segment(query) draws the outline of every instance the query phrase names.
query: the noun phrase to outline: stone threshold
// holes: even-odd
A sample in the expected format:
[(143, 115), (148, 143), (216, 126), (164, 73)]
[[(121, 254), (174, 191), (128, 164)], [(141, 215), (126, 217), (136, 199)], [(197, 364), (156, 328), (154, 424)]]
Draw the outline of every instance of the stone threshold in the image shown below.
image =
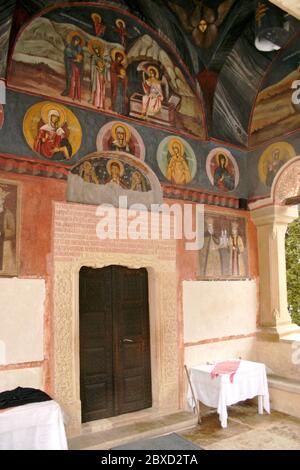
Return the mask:
[[(197, 425), (197, 416), (190, 412), (186, 411), (181, 411), (170, 414), (162, 415), (149, 410), (119, 416), (93, 423), (88, 423), (82, 426), (82, 435), (68, 439), (68, 445), (70, 450), (108, 450), (112, 448), (138, 439), (156, 437), (165, 434), (184, 430)], [(99, 426), (105, 426), (100, 431)]]

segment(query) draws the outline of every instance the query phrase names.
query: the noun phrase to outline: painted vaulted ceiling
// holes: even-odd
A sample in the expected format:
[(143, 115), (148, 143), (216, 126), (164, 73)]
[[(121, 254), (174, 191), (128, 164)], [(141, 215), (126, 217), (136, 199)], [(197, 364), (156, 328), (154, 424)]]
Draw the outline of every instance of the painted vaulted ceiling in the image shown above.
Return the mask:
[[(257, 4), (255, 0), (128, 0), (99, 1), (94, 4), (101, 3), (116, 5), (128, 11), (155, 29), (174, 46), (193, 77), (197, 79), (202, 93), (206, 116), (206, 123), (210, 137), (244, 147), (252, 147), (289, 132), (294, 132), (300, 129), (300, 113), (291, 108), (288, 113), (274, 117), (274, 113), (281, 105), (286, 108), (283, 88), (290, 86), (293, 80), (300, 79), (300, 22), (291, 16), (287, 17), (289, 24), (286, 44), (281, 50), (274, 52), (259, 52), (255, 46), (255, 12)], [(0, 0), (0, 77), (6, 78), (8, 58), (20, 28), (34, 16), (46, 7), (62, 4), (62, 0)], [(78, 1), (69, 3), (83, 3)]]

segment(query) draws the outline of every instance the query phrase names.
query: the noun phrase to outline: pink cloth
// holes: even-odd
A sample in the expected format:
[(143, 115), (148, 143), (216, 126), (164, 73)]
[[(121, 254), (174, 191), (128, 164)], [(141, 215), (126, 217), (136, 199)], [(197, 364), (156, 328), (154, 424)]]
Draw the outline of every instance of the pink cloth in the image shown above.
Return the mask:
[(230, 382), (233, 383), (234, 376), (240, 364), (240, 361), (225, 361), (223, 362), (217, 363), (211, 372), (211, 377), (212, 379), (220, 375), (221, 374), (230, 374)]

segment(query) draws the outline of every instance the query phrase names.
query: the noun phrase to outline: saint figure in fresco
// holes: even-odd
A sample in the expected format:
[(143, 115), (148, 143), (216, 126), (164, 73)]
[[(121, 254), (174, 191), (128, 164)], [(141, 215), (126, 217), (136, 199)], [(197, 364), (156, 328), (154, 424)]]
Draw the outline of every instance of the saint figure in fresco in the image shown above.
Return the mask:
[(203, 247), (200, 251), (200, 265), (201, 275), (208, 277), (220, 277), (222, 274), (221, 263), (221, 259), (219, 250), (220, 246), (220, 242), (219, 237), (216, 236), (214, 226), (214, 222), (213, 218), (206, 218), (206, 225), (207, 229), (204, 238), (204, 243)]
[(270, 187), (271, 187), (275, 177), (280, 168), (282, 167), (286, 160), (281, 158), (281, 152), (280, 148), (274, 148), (273, 152), (272, 153), (271, 160), (267, 160), (266, 165), (266, 185)]
[(64, 90), (61, 95), (64, 96), (69, 96), (73, 100), (78, 99), (76, 100), (81, 101), (81, 84), (83, 76), (83, 65), (84, 57), (83, 52), (84, 40), (79, 33), (73, 31), (68, 34), (67, 39), (67, 44), (64, 51), (64, 57), (66, 76), (66, 86)]
[(230, 269), (229, 273), (233, 276), (246, 276), (246, 269), (244, 259), (244, 254), (245, 248), (244, 243), (242, 238), (238, 232), (238, 222), (232, 222), (231, 227), (231, 234), (229, 237), (230, 264)]
[(45, 124), (42, 119), (35, 138), (33, 147), (36, 152), (49, 159), (55, 158), (56, 160), (69, 159), (72, 157), (72, 148), (68, 138), (68, 132), (64, 116), (56, 109), (50, 109), (48, 112), (48, 120)]
[(91, 163), (92, 162), (87, 161), (83, 163), (80, 168), (80, 175), (84, 181), (90, 183), (99, 184), (99, 182), (95, 169)]
[[(161, 110), (163, 98), (163, 94), (161, 82), (159, 78), (159, 72), (157, 68), (153, 66), (149, 66), (146, 73), (143, 71), (143, 89), (145, 94), (142, 99), (142, 117), (146, 119), (149, 116), (153, 116), (157, 114)], [(147, 73), (148, 78), (145, 77)]]
[(123, 179), (124, 171), (124, 167), (122, 163), (120, 161), (116, 160), (109, 160), (106, 167), (107, 167), (107, 171), (110, 177), (106, 180), (105, 184), (112, 183), (118, 184), (121, 188), (125, 189), (129, 189), (128, 188), (126, 184)]
[(125, 66), (126, 58), (125, 52), (120, 49), (114, 48), (111, 52), (111, 57), (112, 59), (110, 71), (111, 79), (111, 92), (112, 110), (120, 114), (126, 114), (127, 109), (127, 84), (128, 80)]
[(218, 165), (214, 173), (214, 186), (218, 188), (221, 191), (230, 191), (234, 189), (235, 185), (234, 176), (229, 172), (228, 167), (228, 160), (226, 156), (221, 153), (217, 156), (218, 160)]
[(111, 133), (111, 138), (109, 141), (109, 146), (111, 150), (116, 151), (120, 151), (133, 154), (133, 150), (131, 142), (131, 133), (129, 129), (125, 124), (117, 123), (112, 126)]
[(126, 26), (125, 22), (121, 19), (117, 19), (115, 23), (116, 27), (116, 32), (118, 33), (121, 45), (125, 48), (126, 46), (127, 35)]
[(144, 178), (140, 172), (136, 171), (134, 171), (131, 177), (131, 184), (130, 189), (136, 191), (144, 192), (147, 190), (146, 185)]
[(7, 207), (5, 207), (5, 200), (10, 193), (0, 186), (0, 271), (9, 272), (14, 272), (16, 268), (15, 238), (16, 232), (16, 223), (15, 218), (11, 210)]
[(186, 184), (190, 182), (192, 178), (191, 174), (187, 160), (184, 150), (184, 145), (180, 140), (176, 139), (170, 139), (168, 146), (168, 164), (166, 174), (167, 179), (173, 183), (178, 184)]
[(102, 17), (97, 13), (93, 13), (92, 15), (91, 13), (91, 18), (94, 24), (95, 35), (99, 37), (103, 36), (105, 32), (106, 28), (102, 21)]
[(91, 100), (94, 106), (98, 109), (105, 109), (106, 80), (106, 63), (104, 57), (104, 45), (99, 41), (95, 41), (93, 40), (89, 42), (88, 47), (91, 54)]

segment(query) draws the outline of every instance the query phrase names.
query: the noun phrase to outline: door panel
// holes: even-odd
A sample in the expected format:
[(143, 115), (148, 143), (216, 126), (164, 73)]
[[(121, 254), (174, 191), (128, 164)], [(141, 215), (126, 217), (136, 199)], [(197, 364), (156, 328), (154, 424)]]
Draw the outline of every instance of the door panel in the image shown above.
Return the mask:
[(80, 272), (80, 389), (82, 405), (82, 421), (84, 422), (108, 417), (112, 415), (114, 407), (113, 400), (113, 375), (112, 371), (113, 355), (113, 347), (111, 339), (113, 326), (111, 312), (111, 297), (110, 293), (111, 283), (111, 271), (109, 267), (102, 270), (97, 270), (90, 268), (82, 268)]
[(150, 345), (148, 297), (148, 278), (146, 269), (135, 270), (117, 266), (111, 266), (103, 269), (82, 268), (80, 275), (80, 352), (81, 374), (81, 395), (83, 422), (121, 414), (146, 408), (152, 406), (151, 388)]

